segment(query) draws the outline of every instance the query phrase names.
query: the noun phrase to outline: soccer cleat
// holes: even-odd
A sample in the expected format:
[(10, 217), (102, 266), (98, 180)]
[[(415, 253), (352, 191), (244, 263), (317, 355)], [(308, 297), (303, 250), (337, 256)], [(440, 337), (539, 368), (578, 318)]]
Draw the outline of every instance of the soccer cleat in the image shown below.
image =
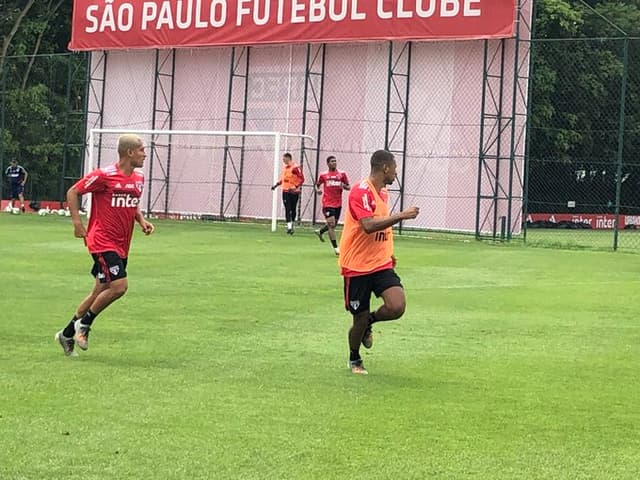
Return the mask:
[(314, 230), (314, 232), (321, 242), (325, 242), (323, 235), (320, 231), (321, 230)]
[(74, 351), (75, 343), (74, 338), (68, 338), (63, 335), (63, 331), (61, 330), (55, 334), (55, 340), (59, 343), (63, 350), (65, 356), (73, 357), (78, 356), (78, 353)]
[(88, 350), (88, 337), (91, 329), (90, 326), (81, 324), (81, 320), (77, 320), (75, 324), (75, 328), (76, 332), (74, 338), (74, 339), (80, 349), (84, 350)]
[(365, 348), (370, 349), (373, 345), (373, 339), (372, 330), (371, 326), (369, 326), (366, 331), (364, 336), (362, 340), (362, 344)]
[(21, 208), (21, 212), (24, 213), (25, 213), (25, 208), (23, 205)]
[(293, 235), (294, 234), (294, 230), (292, 229), (287, 229), (287, 232), (286, 233), (290, 235)]
[(339, 249), (337, 246), (335, 249), (334, 247), (334, 251), (337, 257), (338, 255), (339, 257), (340, 253)]
[(368, 372), (364, 366), (362, 360), (360, 359), (361, 360), (351, 361), (351, 359), (348, 363), (348, 368), (350, 368), (352, 373), (354, 374), (361, 375), (368, 375)]

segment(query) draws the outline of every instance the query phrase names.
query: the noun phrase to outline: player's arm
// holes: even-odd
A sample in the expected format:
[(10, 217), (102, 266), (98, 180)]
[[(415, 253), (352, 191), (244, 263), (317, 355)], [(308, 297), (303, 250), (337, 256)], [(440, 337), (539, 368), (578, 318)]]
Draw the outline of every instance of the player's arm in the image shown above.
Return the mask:
[(79, 196), (84, 194), (101, 190), (104, 188), (104, 177), (100, 169), (96, 169), (85, 176), (69, 188), (66, 195), (67, 203), (71, 216), (74, 229), (74, 235), (79, 238), (85, 237), (87, 233), (79, 214), (80, 206)]
[(322, 195), (322, 189), (319, 187), (321, 187), (325, 180), (323, 176), (321, 175), (320, 175), (315, 185), (315, 190), (318, 195)]
[(305, 178), (301, 168), (299, 167), (297, 167), (295, 173), (299, 181), (299, 182), (297, 186), (298, 188), (302, 186), (305, 180)]
[(143, 215), (138, 205), (135, 217), (135, 219), (140, 226), (142, 230), (145, 235), (149, 235), (153, 233), (155, 229), (154, 225), (146, 220)]
[(24, 175), (22, 182), (23, 187), (26, 183), (28, 177), (28, 173), (24, 167), (22, 167), (22, 171)]
[(75, 185), (68, 189), (66, 196), (67, 203), (71, 216), (72, 223), (74, 228), (74, 236), (78, 238), (82, 238), (86, 236), (86, 230), (82, 222), (79, 212), (80, 205), (79, 198), (80, 193)]
[(358, 220), (364, 231), (368, 234), (383, 230), (392, 226), (403, 220), (415, 218), (419, 212), (418, 207), (411, 207), (401, 212), (385, 217), (374, 217), (375, 205), (375, 201), (373, 195), (368, 191), (356, 190), (351, 192), (349, 199), (349, 208), (354, 218)]
[(342, 183), (342, 189), (347, 191), (351, 189), (350, 184), (348, 178), (346, 174), (343, 174)]
[(375, 218), (373, 216), (361, 218), (360, 223), (364, 231), (368, 234), (383, 230), (396, 224), (403, 220), (413, 219), (416, 218), (419, 213), (419, 207), (413, 206), (401, 212), (393, 214), (387, 217)]
[(279, 187), (282, 183), (282, 178), (280, 178), (271, 188), (271, 190), (274, 190)]

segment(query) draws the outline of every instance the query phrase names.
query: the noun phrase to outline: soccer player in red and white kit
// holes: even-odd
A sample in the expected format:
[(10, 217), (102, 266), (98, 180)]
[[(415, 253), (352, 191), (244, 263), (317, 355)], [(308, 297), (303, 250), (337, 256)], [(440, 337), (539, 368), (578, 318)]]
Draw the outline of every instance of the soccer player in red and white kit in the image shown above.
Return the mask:
[[(94, 261), (91, 273), (95, 278), (95, 283), (92, 291), (78, 306), (72, 319), (64, 329), (55, 334), (55, 338), (67, 356), (76, 356), (75, 345), (84, 350), (88, 349), (88, 338), (91, 326), (97, 315), (126, 292), (128, 287), (126, 270), (129, 250), (135, 221), (137, 221), (146, 236), (154, 232), (154, 225), (144, 219), (139, 207), (143, 191), (144, 175), (135, 169), (142, 167), (146, 156), (144, 144), (138, 135), (126, 134), (118, 138), (118, 150), (119, 160), (116, 164), (94, 170), (76, 183), (67, 192), (67, 202), (71, 214), (75, 237), (83, 238)], [(78, 195), (92, 193), (91, 211), (87, 229), (83, 225), (79, 212), (79, 202)]]
[[(349, 181), (346, 173), (338, 170), (336, 156), (330, 156), (326, 159), (328, 170), (320, 175), (316, 183), (316, 190), (318, 195), (322, 195), (322, 212), (325, 218), (325, 226), (315, 232), (321, 242), (324, 242), (323, 234), (327, 231), (336, 255), (340, 255), (336, 239), (335, 228), (340, 217), (342, 204), (342, 191), (350, 189)], [(324, 185), (322, 190), (319, 188)]]

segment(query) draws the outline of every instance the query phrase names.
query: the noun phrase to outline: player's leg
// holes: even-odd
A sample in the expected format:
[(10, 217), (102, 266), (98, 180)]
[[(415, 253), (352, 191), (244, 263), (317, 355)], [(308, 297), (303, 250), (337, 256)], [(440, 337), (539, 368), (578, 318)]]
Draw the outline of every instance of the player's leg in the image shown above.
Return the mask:
[(370, 276), (366, 275), (355, 277), (344, 277), (344, 289), (345, 307), (352, 315), (352, 324), (348, 333), (349, 355), (349, 366), (353, 374), (366, 374), (368, 373), (364, 366), (360, 353), (360, 346), (366, 332), (369, 327), (370, 308), (371, 282)]
[(339, 253), (337, 242), (336, 234), (335, 230), (337, 222), (337, 217), (335, 213), (335, 209), (331, 209), (331, 215), (326, 218), (329, 238), (335, 253), (338, 255)]
[(366, 374), (368, 373), (363, 364), (359, 349), (369, 325), (369, 320), (370, 312), (367, 310), (354, 315), (353, 316), (353, 323), (348, 333), (348, 337), (350, 353), (349, 363), (352, 373), (359, 374)]
[[(93, 302), (100, 293), (108, 287), (108, 285), (100, 282), (101, 281), (96, 277), (92, 291), (83, 299), (77, 308), (72, 318), (66, 326), (65, 328), (56, 333), (55, 339), (62, 347), (66, 356), (77, 356), (77, 354), (74, 350), (75, 346), (75, 342), (74, 338), (76, 331), (75, 326), (77, 321), (85, 315)], [(94, 273), (95, 265), (93, 270), (92, 268), (92, 273), (95, 277), (98, 273)]]
[(404, 290), (400, 279), (393, 269), (387, 269), (373, 274), (373, 288), (374, 294), (378, 297), (382, 297), (383, 303), (376, 311), (371, 313), (368, 320), (369, 324), (367, 329), (363, 338), (363, 345), (366, 348), (371, 348), (373, 344), (373, 335), (372, 326), (375, 322), (396, 320), (401, 317), (404, 313), (406, 306), (406, 300)]
[(314, 230), (314, 232), (321, 242), (325, 242), (323, 235), (328, 231), (327, 220), (327, 216), (331, 214), (330, 213), (324, 206), (322, 209), (322, 214), (325, 220), (325, 223), (320, 229)]
[(127, 275), (126, 271), (127, 259), (119, 257), (117, 253), (109, 251), (100, 253), (92, 254), (94, 261), (94, 267), (92, 271), (98, 282), (103, 285), (91, 302), (83, 316), (75, 322), (75, 334), (74, 339), (79, 347), (85, 351), (88, 347), (88, 338), (92, 324), (98, 314), (126, 293), (128, 286)]
[(283, 192), (282, 196), (283, 198), (283, 202), (285, 209), (285, 216), (287, 228), (287, 234), (293, 234), (293, 214), (291, 206), (291, 194), (288, 192)]
[(297, 218), (297, 208), (300, 195), (297, 193), (291, 193), (291, 211), (292, 225), (292, 230), (294, 225)]
[(88, 338), (92, 324), (98, 314), (108, 307), (112, 303), (123, 296), (126, 292), (128, 288), (128, 282), (127, 278), (118, 278), (120, 279), (110, 281), (105, 289), (100, 292), (93, 301), (84, 315), (80, 319), (76, 321), (75, 327), (76, 331), (74, 339), (80, 348), (84, 350), (88, 350)]
[(18, 195), (20, 203), (20, 208), (22, 213), (25, 213), (24, 200), (24, 188), (25, 187), (21, 186), (19, 191), (19, 195)]
[(398, 319), (405, 313), (406, 303), (405, 294), (402, 286), (395, 286), (389, 288), (382, 292), (381, 296), (384, 302), (372, 315), (372, 323), (383, 321), (389, 321)]

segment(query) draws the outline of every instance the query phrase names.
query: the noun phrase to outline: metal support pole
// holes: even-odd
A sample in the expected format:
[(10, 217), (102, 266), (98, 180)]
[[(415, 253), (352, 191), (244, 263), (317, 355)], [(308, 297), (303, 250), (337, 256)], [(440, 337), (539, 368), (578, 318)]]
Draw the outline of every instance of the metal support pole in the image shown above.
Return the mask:
[(535, 42), (532, 40), (535, 38), (536, 12), (537, 2), (532, 2), (532, 17), (531, 25), (529, 57), (529, 76), (527, 90), (527, 100), (526, 127), (525, 134), (526, 136), (524, 166), (523, 191), (523, 242), (526, 243), (527, 235), (528, 199), (529, 181), (529, 177), (531, 138), (532, 110), (533, 87), (535, 50)]
[(2, 70), (0, 76), (0, 173), (3, 177), (0, 181), (0, 201), (3, 197), (4, 175), (4, 137), (5, 117), (6, 77), (6, 63), (4, 68)]
[(615, 215), (614, 226), (614, 238), (613, 249), (618, 250), (619, 230), (620, 225), (619, 222), (622, 175), (623, 155), (625, 134), (624, 136), (626, 105), (626, 95), (628, 79), (628, 66), (629, 44), (629, 38), (625, 36), (623, 50), (623, 69), (621, 91), (621, 98), (619, 116), (619, 130), (618, 135), (617, 158), (616, 183)]
[(479, 240), (481, 236), (480, 216), (482, 189), (482, 173), (485, 160), (484, 153), (485, 149), (484, 147), (485, 125), (486, 119), (485, 115), (486, 109), (486, 104), (488, 85), (487, 73), (489, 50), (488, 40), (484, 40), (483, 82), (483, 85), (481, 97), (481, 114), (480, 131), (479, 135), (480, 139), (478, 165), (477, 197), (476, 198), (476, 212), (475, 235), (476, 240)]

